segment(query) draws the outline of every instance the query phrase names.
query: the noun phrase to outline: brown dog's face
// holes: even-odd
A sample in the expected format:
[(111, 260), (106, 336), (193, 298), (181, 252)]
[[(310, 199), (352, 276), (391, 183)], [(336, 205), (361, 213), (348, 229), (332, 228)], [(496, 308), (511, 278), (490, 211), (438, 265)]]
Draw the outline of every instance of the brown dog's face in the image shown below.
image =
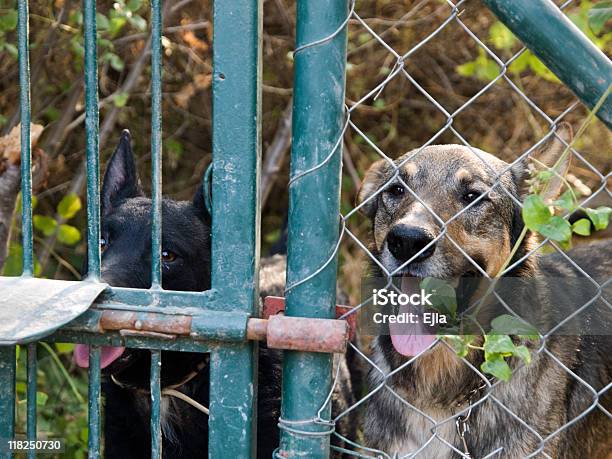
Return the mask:
[[(502, 267), (523, 227), (519, 204), (526, 168), (525, 163), (513, 166), (483, 151), (458, 145), (436, 145), (407, 153), (395, 161), (395, 167), (384, 159), (374, 163), (366, 175), (358, 197), (362, 212), (373, 221), (372, 250), (379, 261), (390, 274), (422, 278), (427, 277), (446, 279), (486, 274), (494, 277)], [(552, 140), (539, 156), (548, 164), (553, 164), (565, 147), (557, 140)]]

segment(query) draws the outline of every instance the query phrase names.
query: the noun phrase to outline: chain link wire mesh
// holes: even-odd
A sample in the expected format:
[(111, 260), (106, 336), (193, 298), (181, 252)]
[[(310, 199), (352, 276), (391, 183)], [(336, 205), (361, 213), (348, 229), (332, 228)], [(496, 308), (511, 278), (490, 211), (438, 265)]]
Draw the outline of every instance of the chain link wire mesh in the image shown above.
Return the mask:
[[(441, 17), (433, 29), (406, 50), (400, 50), (390, 43), (389, 37), (398, 33), (397, 25), (419, 26), (419, 12), (428, 2), (417, 2), (396, 20), (367, 17), (360, 14), (360, 3), (352, 0), (348, 17), (333, 34), (296, 49), (295, 54), (309, 47), (321, 46), (333, 39), (345, 26), (349, 26), (349, 36), (359, 33), (361, 46), (375, 46), (386, 51), (384, 62), (366, 62), (368, 66), (381, 66), (381, 81), (371, 88), (363, 88), (357, 100), (346, 99), (344, 127), (332, 149), (321, 163), (290, 178), (289, 187), (293, 186), (306, 175), (315, 173), (337, 155), (350, 159), (342, 150), (343, 142), (358, 137), (363, 148), (371, 152), (369, 158), (382, 159), (395, 173), (363, 201), (340, 213), (341, 228), (336, 246), (325, 263), (299, 281), (287, 286), (287, 291), (316, 277), (340, 254), (342, 272), (347, 253), (363, 262), (372, 264), (379, 268), (387, 279), (387, 285), (421, 254), (443, 238), (451, 243), (481, 276), (492, 284), (496, 277), (487, 272), (448, 231), (448, 227), (494, 190), (506, 193), (517, 205), (522, 206), (520, 199), (502, 183), (501, 177), (528, 158), (552, 139), (557, 139), (569, 150), (573, 161), (590, 174), (590, 190), (579, 183), (583, 191), (579, 204), (586, 207), (597, 197), (609, 200), (612, 195), (608, 185), (611, 172), (602, 172), (577, 149), (558, 133), (560, 124), (573, 112), (579, 110), (580, 104), (576, 99), (555, 116), (548, 114), (509, 71), (509, 67), (529, 51), (524, 46), (509, 58), (501, 57), (486, 41), (471, 30), (469, 22), (480, 19), (468, 8), (474, 4), (473, 0), (439, 1), (434, 11), (426, 10), (425, 18)], [(567, 322), (600, 300), (611, 311), (612, 305), (603, 292), (612, 281), (598, 282), (571, 258), (560, 244), (547, 238), (542, 239), (522, 257), (505, 267), (499, 275), (504, 276), (546, 247), (560, 254), (562, 259), (595, 287), (597, 292), (551, 330), (539, 336), (541, 345), (533, 353), (547, 356), (567, 375), (591, 395), (592, 402), (579, 415), (543, 432), (522, 418), (522, 413), (513, 411), (496, 394), (496, 386), (513, 382), (503, 382), (486, 374), (466, 358), (455, 357), (479, 378), (480, 384), (475, 390), (457, 389), (466, 392), (463, 403), (451, 410), (452, 415), (445, 417), (410, 403), (405, 393), (392, 386), (391, 381), (406, 369), (417, 364), (422, 357), (435, 346), (451, 347), (443, 338), (438, 338), (426, 349), (394, 368), (383, 365), (372, 356), (369, 339), (362, 337), (349, 345), (357, 360), (355, 366), (363, 366), (377, 383), (368, 387), (353, 405), (328, 420), (320, 415), (333, 398), (331, 393), (315, 418), (296, 421), (280, 420), (279, 428), (302, 435), (331, 435), (337, 439), (334, 449), (351, 457), (431, 457), (431, 448), (444, 456), (472, 457), (466, 442), (470, 435), (479, 435), (468, 423), (473, 411), (486, 404), (494, 405), (534, 437), (536, 447), (529, 452), (528, 457), (550, 457), (546, 448), (560, 434), (596, 409), (602, 412), (610, 419), (612, 415), (602, 404), (602, 398), (612, 385), (611, 380), (602, 388), (593, 387), (574, 372), (547, 345), (548, 338)], [(429, 146), (448, 142), (449, 137), (454, 143), (464, 146), (497, 177), (493, 184), (476, 200), (448, 219), (437, 214), (400, 175), (401, 168)], [(434, 239), (396, 269), (390, 270), (372, 252), (364, 236), (363, 219), (359, 212), (389, 186), (397, 182), (428, 212), (442, 229)], [(508, 166), (500, 172), (493, 169), (480, 149), (474, 147), (457, 126), (461, 115), (475, 108), (476, 102), (500, 88), (504, 83), (528, 110), (525, 116), (547, 126), (544, 135), (536, 136), (530, 147), (507, 158)], [(427, 52), (427, 46), (442, 37), (443, 32), (453, 28), (466, 34), (476, 46), (477, 53), (495, 63), (495, 73), (476, 93), (454, 108), (449, 108), (428, 91), (423, 81), (419, 81), (410, 65), (416, 52)], [(398, 154), (388, 149), (361, 128), (356, 113), (361, 109), (367, 109), (383, 98), (388, 87), (399, 80), (410, 83), (411, 95), (418, 94), (420, 106), (426, 105), (435, 109), (441, 121), (428, 139), (399, 162), (394, 161)], [(367, 444), (362, 431), (354, 438), (348, 438), (334, 426), (343, 418), (361, 419), (368, 402), (379, 392), (388, 392), (389, 396), (400, 401), (408, 412), (416, 413), (420, 423), (428, 433), (425, 439), (407, 453), (379, 450)], [(362, 302), (353, 298), (353, 309), (341, 318), (358, 313), (371, 302), (371, 297)], [(299, 427), (312, 423), (327, 427), (319, 432), (309, 432)], [(483, 457), (504, 457), (504, 447), (496, 447)], [(510, 314), (518, 315), (498, 294), (496, 298)], [(343, 172), (355, 181), (356, 168), (350, 163), (349, 173)], [(576, 3), (569, 0), (558, 5), (563, 10)], [(332, 390), (339, 384), (339, 365)], [(523, 364), (513, 370), (518, 379)], [(530, 397), (536, 394), (522, 393), (517, 397)], [(351, 86), (351, 73), (349, 69), (347, 85)], [(424, 119), (424, 129), (431, 130), (431, 123), (427, 126)], [(348, 67), (352, 66), (349, 48)], [(449, 48), (454, 43), (444, 43)]]

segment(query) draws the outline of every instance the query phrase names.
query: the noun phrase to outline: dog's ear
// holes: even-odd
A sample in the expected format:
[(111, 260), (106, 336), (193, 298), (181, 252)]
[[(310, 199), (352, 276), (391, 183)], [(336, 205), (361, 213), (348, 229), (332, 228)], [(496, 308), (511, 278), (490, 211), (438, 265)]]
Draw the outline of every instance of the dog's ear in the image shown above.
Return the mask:
[(557, 129), (541, 147), (529, 156), (527, 160), (520, 163), (513, 167), (512, 173), (519, 193), (523, 195), (528, 193), (529, 187), (526, 180), (534, 176), (540, 172), (547, 171), (553, 172), (543, 191), (542, 196), (545, 202), (550, 202), (557, 198), (563, 189), (563, 181), (570, 167), (572, 155), (570, 150), (566, 152), (567, 147), (571, 142), (573, 137), (571, 125), (567, 123), (560, 123)]
[(137, 172), (131, 145), (131, 137), (130, 133), (127, 129), (122, 132), (119, 143), (107, 165), (102, 187), (101, 200), (102, 214), (107, 213), (122, 200), (129, 198), (136, 197), (144, 195)]
[(378, 199), (376, 198), (371, 199), (366, 202), (365, 201), (376, 192), (383, 183), (385, 166), (387, 162), (385, 159), (381, 159), (372, 164), (366, 173), (357, 195), (357, 205), (364, 203), (360, 208), (360, 211), (366, 216), (371, 219), (375, 216), (378, 205)]
[(211, 220), (211, 216), (209, 212), (206, 204), (206, 200), (204, 194), (204, 187), (210, 185), (204, 178), (197, 187), (194, 196), (192, 200), (192, 204), (196, 210), (198, 216), (202, 218), (203, 221), (210, 224)]

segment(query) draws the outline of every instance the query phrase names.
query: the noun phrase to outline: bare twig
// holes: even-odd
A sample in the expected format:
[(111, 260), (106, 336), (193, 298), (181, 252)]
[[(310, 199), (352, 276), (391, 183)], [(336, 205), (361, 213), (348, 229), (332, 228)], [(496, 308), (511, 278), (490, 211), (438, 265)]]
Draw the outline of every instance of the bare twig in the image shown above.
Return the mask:
[(290, 99), (284, 110), (280, 120), (275, 134), (270, 146), (266, 149), (262, 171), (261, 184), (261, 206), (264, 207), (279, 173), (284, 163), (291, 144), (292, 103)]

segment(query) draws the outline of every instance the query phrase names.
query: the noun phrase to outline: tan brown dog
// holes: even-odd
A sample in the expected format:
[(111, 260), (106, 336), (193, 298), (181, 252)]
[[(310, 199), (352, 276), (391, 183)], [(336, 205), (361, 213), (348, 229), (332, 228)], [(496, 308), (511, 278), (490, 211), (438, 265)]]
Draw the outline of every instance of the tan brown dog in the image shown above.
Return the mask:
[[(527, 457), (580, 458), (611, 457), (611, 401), (604, 389), (612, 380), (610, 336), (550, 336), (544, 349), (534, 353), (532, 363), (516, 370), (510, 382), (497, 384), (489, 391), (478, 374), (443, 342), (430, 335), (413, 336), (410, 340), (388, 335), (376, 337), (373, 344), (373, 360), (380, 370), (372, 369), (369, 376), (370, 390), (379, 389), (368, 401), (365, 426), (366, 446), (377, 449), (391, 457), (416, 456), (427, 458), (458, 457)], [(458, 145), (436, 145), (408, 153), (391, 164), (386, 159), (374, 163), (366, 175), (358, 198), (362, 211), (372, 222), (370, 250), (385, 270), (399, 276), (454, 279), (464, 276), (496, 276), (508, 258), (524, 227), (519, 202), (527, 187), (526, 162), (511, 165), (483, 151)], [(512, 258), (512, 262), (522, 261), (506, 275), (527, 279), (538, 279), (542, 276), (578, 276), (559, 255), (540, 257), (535, 253), (523, 260), (538, 239), (529, 232)], [(599, 242), (596, 247), (589, 246), (569, 251), (569, 257), (601, 284), (612, 274), (611, 243)], [(566, 147), (558, 140), (551, 140), (537, 154), (542, 163), (552, 166)], [(469, 429), (462, 441), (454, 418), (472, 405), (473, 409), (465, 426)], [(537, 298), (543, 305), (556, 301), (555, 292), (542, 285)], [(473, 349), (466, 358), (477, 369), (482, 361), (482, 352)], [(553, 180), (546, 195), (550, 199), (561, 190), (561, 180)], [(370, 274), (376, 276), (386, 275), (378, 264), (372, 263)], [(556, 134), (568, 141), (572, 132), (562, 127)], [(386, 375), (418, 355), (413, 362), (391, 376)], [(569, 164), (566, 160), (558, 170), (563, 174)], [(599, 398), (583, 381), (602, 394)], [(597, 401), (608, 413), (596, 406)]]

